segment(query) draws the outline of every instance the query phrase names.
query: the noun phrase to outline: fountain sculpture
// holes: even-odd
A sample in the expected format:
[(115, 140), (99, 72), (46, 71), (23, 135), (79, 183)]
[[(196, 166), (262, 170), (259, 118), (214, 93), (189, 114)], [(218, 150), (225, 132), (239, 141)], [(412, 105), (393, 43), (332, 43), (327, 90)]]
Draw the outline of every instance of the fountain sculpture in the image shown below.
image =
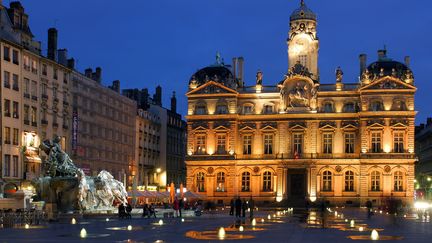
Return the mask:
[(36, 179), (33, 183), (37, 191), (38, 199), (45, 201), (47, 207), (54, 211), (58, 210), (63, 212), (72, 211), (89, 212), (93, 213), (104, 212), (115, 210), (113, 206), (114, 199), (120, 203), (127, 204), (127, 193), (125, 188), (122, 183), (116, 180), (109, 172), (102, 170), (96, 177), (92, 176), (86, 176), (82, 169), (75, 166), (69, 155), (62, 150), (60, 143), (60, 137), (56, 137), (52, 141), (46, 140), (40, 145), (40, 149), (47, 154), (47, 159), (45, 159), (43, 166), (43, 177)]

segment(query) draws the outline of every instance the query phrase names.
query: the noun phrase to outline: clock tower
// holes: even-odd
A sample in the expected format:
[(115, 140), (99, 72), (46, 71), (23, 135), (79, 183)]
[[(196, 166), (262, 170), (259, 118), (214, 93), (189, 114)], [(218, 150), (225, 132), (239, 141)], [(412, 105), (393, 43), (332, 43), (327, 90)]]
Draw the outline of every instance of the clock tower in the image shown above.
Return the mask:
[(312, 73), (312, 79), (319, 80), (318, 59), (319, 41), (317, 35), (316, 27), (317, 23), (317, 19), (316, 14), (311, 11), (305, 4), (304, 0), (302, 0), (299, 8), (298, 8), (290, 15), (290, 29), (287, 41), (288, 47), (288, 68), (289, 70), (298, 63), (307, 68), (310, 73)]

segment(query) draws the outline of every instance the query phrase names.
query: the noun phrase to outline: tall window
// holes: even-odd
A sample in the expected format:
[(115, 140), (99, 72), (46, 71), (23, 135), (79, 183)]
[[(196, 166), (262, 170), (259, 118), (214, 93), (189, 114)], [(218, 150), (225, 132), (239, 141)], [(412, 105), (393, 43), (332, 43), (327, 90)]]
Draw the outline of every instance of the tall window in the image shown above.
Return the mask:
[(394, 174), (394, 191), (403, 191), (403, 173), (400, 171), (396, 171)]
[(31, 109), (31, 121), (32, 125), (36, 124), (37, 120), (37, 108), (32, 106)]
[(199, 154), (204, 154), (206, 150), (206, 136), (204, 135), (197, 135), (196, 138), (196, 152)]
[(352, 171), (346, 171), (345, 174), (345, 191), (351, 192), (354, 191), (354, 172)]
[(371, 111), (382, 111), (384, 110), (383, 105), (381, 101), (372, 101), (370, 107)]
[(200, 173), (197, 173), (196, 177), (196, 181), (197, 187), (198, 192), (205, 192), (205, 176), (203, 172), (198, 172)]
[(47, 74), (47, 65), (46, 64), (42, 64), (42, 74), (46, 76)]
[(53, 68), (53, 77), (56, 81), (58, 78), (58, 70), (55, 68)]
[(343, 107), (343, 112), (355, 112), (355, 104), (351, 102), (347, 102), (349, 103), (345, 103)]
[(345, 144), (345, 153), (354, 153), (355, 139), (355, 134), (353, 133), (346, 133), (344, 134)]
[(264, 137), (264, 154), (273, 154), (273, 135), (271, 134), (265, 134)]
[(19, 141), (19, 129), (13, 128), (13, 145), (18, 145)]
[(57, 95), (57, 88), (55, 87), (54, 86), (52, 90), (53, 92), (53, 99), (57, 99), (58, 98)]
[(242, 190), (243, 192), (247, 192), (250, 191), (250, 173), (248, 172), (243, 172), (242, 175), (242, 182), (241, 180)]
[(263, 191), (271, 191), (272, 187), (272, 173), (268, 171), (267, 171), (263, 173)]
[(332, 191), (332, 173), (329, 171), (324, 171), (323, 174), (323, 186), (322, 190), (325, 191)]
[(298, 57), (298, 61), (299, 61), (301, 65), (306, 66), (307, 66), (307, 55), (299, 55)]
[(223, 172), (218, 172), (216, 178), (216, 183), (217, 183), (216, 187), (216, 191), (220, 192), (224, 192), (225, 190), (225, 173)]
[(381, 132), (379, 131), (375, 131), (371, 132), (371, 149), (373, 153), (380, 153), (381, 151)]
[(9, 177), (10, 176), (11, 164), (11, 159), (10, 155), (5, 155), (4, 162), (4, 175), (5, 177)]
[(206, 104), (198, 104), (197, 106), (196, 104), (195, 113), (197, 115), (203, 115), (207, 114), (207, 109), (205, 105)]
[(4, 116), (9, 117), (11, 116), (10, 107), (10, 100), (6, 99), (5, 98), (4, 105)]
[(11, 128), (9, 127), (5, 127), (4, 130), (4, 143), (6, 144), (10, 144), (11, 142), (10, 138), (11, 136)]
[(324, 133), (323, 136), (323, 153), (327, 154), (331, 154), (332, 153), (333, 141), (333, 134), (331, 133)]
[(12, 117), (15, 118), (19, 118), (19, 107), (18, 102), (14, 101), (13, 100), (12, 110), (13, 112)]
[(30, 80), (26, 78), (24, 78), (24, 93), (30, 95)]
[(227, 106), (224, 104), (218, 104), (216, 108), (216, 114), (226, 114), (228, 113)]
[(13, 177), (18, 177), (19, 173), (19, 169), (18, 156), (15, 155), (11, 158), (13, 158)]
[(29, 124), (30, 118), (30, 107), (28, 105), (24, 105), (24, 122), (27, 126)]
[(12, 75), (12, 79), (13, 83), (12, 86), (14, 90), (19, 91), (19, 76), (15, 74)]
[(217, 134), (217, 152), (218, 154), (222, 154), (226, 153), (226, 135), (224, 134)]
[(3, 57), (5, 61), (10, 61), (10, 48), (6, 46), (4, 46)]
[(252, 136), (250, 135), (246, 135), (244, 136), (243, 137), (243, 154), (250, 155), (252, 152)]
[(41, 93), (43, 95), (47, 95), (47, 84), (43, 83), (42, 85), (41, 83), (41, 90), (42, 88)]
[(246, 114), (252, 114), (253, 112), (253, 106), (251, 104), (247, 104), (243, 106), (243, 113)]
[(37, 98), (37, 82), (35, 81), (31, 81), (31, 87), (32, 85), (31, 90), (32, 99), (33, 98)]
[(302, 153), (303, 145), (303, 134), (301, 133), (295, 133), (293, 136), (293, 143), (294, 149), (293, 147), (294, 153), (300, 154)]
[(19, 63), (19, 57), (18, 52), (17, 50), (13, 50), (12, 54), (13, 62), (13, 63), (18, 65)]
[(395, 131), (393, 137), (394, 146), (393, 144), (394, 151), (396, 153), (403, 153), (404, 151), (404, 132), (402, 131)]
[(324, 102), (324, 106), (323, 111), (327, 113), (330, 113), (334, 111), (333, 106), (334, 105), (330, 102), (326, 102), (325, 104)]
[(6, 71), (4, 71), (3, 79), (4, 83), (4, 87), (6, 88), (10, 88), (10, 73)]
[(373, 171), (371, 174), (371, 191), (380, 191), (380, 172), (376, 171)]

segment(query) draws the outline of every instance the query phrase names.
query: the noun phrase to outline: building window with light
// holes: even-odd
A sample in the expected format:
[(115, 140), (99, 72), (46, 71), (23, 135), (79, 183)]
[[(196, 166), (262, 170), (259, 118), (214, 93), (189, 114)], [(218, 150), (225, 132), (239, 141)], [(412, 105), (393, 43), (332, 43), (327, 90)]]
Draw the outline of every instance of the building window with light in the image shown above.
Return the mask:
[(263, 191), (266, 192), (271, 191), (272, 189), (272, 173), (269, 171), (267, 171), (263, 173)]
[(218, 172), (216, 176), (216, 191), (219, 192), (225, 192), (225, 173), (223, 172)]
[(395, 131), (393, 134), (393, 148), (395, 153), (403, 153), (404, 151), (404, 132), (402, 131)]
[(354, 153), (355, 141), (355, 134), (353, 133), (346, 133), (344, 134), (345, 146), (345, 153)]
[(244, 172), (242, 173), (241, 182), (241, 187), (242, 185), (241, 190), (244, 192), (249, 192), (250, 190), (250, 173), (248, 172)]
[(206, 135), (196, 135), (196, 153), (199, 154), (205, 154), (206, 150)]
[(198, 172), (196, 176), (196, 183), (198, 192), (205, 192), (205, 176), (203, 172)]
[(400, 192), (398, 191), (403, 191), (403, 173), (400, 171), (396, 171), (394, 174), (394, 191)]
[(354, 172), (352, 171), (346, 171), (345, 174), (345, 191), (350, 192), (354, 191)]
[(217, 141), (217, 150), (216, 150), (218, 154), (225, 154), (226, 152), (226, 135), (224, 134), (218, 134), (216, 135)]
[(13, 100), (12, 109), (12, 117), (18, 119), (19, 117), (19, 103), (14, 101)]
[(381, 144), (382, 139), (382, 135), (381, 131), (372, 131), (371, 134), (371, 152), (374, 153), (381, 153), (382, 149)]
[(10, 100), (6, 99), (4, 101), (4, 115), (5, 117), (9, 117), (11, 116), (10, 107)]
[(376, 171), (373, 171), (371, 174), (371, 191), (380, 191), (380, 182), (381, 177), (380, 172)]
[(14, 128), (13, 131), (13, 145), (19, 145), (19, 129)]
[(10, 138), (11, 136), (11, 128), (9, 127), (5, 127), (4, 130), (4, 143), (6, 144), (10, 144), (11, 142)]
[(323, 180), (322, 190), (325, 191), (332, 191), (332, 173), (329, 171), (324, 171), (323, 173), (323, 177), (322, 182)]
[(293, 150), (295, 154), (301, 154), (303, 150), (303, 134), (301, 133), (294, 133), (293, 136)]
[(264, 154), (273, 154), (273, 134), (265, 134), (264, 137)]
[(252, 154), (252, 135), (244, 135), (243, 138), (243, 154), (248, 155)]
[(197, 104), (195, 110), (195, 114), (198, 115), (203, 115), (207, 114), (207, 108), (205, 104)]
[(331, 133), (324, 133), (323, 136), (323, 153), (326, 154), (330, 154), (332, 153), (333, 141), (333, 134)]

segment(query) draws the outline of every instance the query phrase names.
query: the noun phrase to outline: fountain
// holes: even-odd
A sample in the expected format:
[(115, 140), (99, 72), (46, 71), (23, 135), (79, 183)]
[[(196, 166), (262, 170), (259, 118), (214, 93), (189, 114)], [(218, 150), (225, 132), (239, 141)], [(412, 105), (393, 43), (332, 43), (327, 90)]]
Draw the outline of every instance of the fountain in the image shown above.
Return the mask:
[(370, 238), (372, 239), (370, 240), (379, 240), (379, 236), (378, 231), (374, 229), (375, 230), (372, 230)]
[(75, 225), (77, 223), (75, 218), (72, 218), (71, 223), (73, 225)]
[(80, 232), (80, 238), (86, 238), (87, 236), (87, 230), (86, 232), (85, 228), (82, 228)]
[(45, 202), (49, 218), (55, 218), (58, 211), (64, 212), (79, 211), (82, 213), (101, 213), (112, 212), (116, 210), (112, 205), (114, 200), (127, 204), (127, 193), (125, 188), (122, 183), (118, 181), (108, 172), (103, 170), (96, 176), (86, 176), (83, 170), (75, 166), (68, 154), (63, 151), (60, 144), (62, 138), (56, 137), (52, 140), (46, 140), (41, 143), (40, 148), (48, 156), (43, 162), (43, 177), (35, 179), (32, 183), (36, 189), (37, 193), (37, 199)]
[(220, 227), (218, 231), (218, 237), (221, 241), (222, 240), (225, 238), (226, 234), (224, 227)]

